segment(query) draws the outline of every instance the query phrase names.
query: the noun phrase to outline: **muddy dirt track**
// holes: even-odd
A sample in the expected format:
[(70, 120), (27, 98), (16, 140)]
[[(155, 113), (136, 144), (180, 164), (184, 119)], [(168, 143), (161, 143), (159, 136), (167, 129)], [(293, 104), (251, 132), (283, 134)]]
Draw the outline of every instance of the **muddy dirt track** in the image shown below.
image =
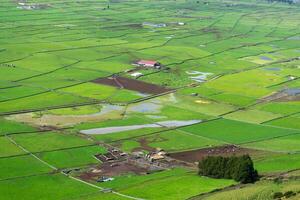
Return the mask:
[(249, 154), (255, 152), (255, 150), (248, 149), (244, 148), (237, 147), (233, 145), (225, 145), (227, 146), (215, 147), (207, 148), (195, 150), (180, 152), (174, 153), (170, 153), (169, 156), (175, 159), (181, 160), (183, 161), (192, 163), (197, 162), (208, 156), (223, 156), (240, 155)]
[(157, 85), (133, 79), (131, 79), (123, 77), (109, 77), (107, 78), (101, 78), (93, 80), (92, 82), (100, 84), (102, 84), (116, 87), (136, 91), (141, 93), (150, 94), (159, 94), (170, 91), (172, 90), (158, 85)]

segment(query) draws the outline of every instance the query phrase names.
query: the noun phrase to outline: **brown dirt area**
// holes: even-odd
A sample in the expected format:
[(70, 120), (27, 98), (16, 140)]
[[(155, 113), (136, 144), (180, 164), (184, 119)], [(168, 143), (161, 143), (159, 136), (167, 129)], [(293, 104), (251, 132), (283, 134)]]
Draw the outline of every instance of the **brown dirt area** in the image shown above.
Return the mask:
[(259, 102), (272, 102), (270, 101), (277, 102), (283, 102), (296, 101), (300, 101), (300, 95), (290, 95), (284, 92), (278, 92), (276, 93), (275, 93), (261, 99)]
[(214, 147), (201, 149), (188, 151), (174, 153), (170, 153), (169, 156), (175, 159), (181, 160), (187, 162), (193, 163), (198, 162), (198, 161), (203, 159), (208, 156), (224, 156), (239, 155), (250, 154), (254, 152), (256, 152), (256, 150), (249, 149), (245, 148), (241, 148), (234, 145), (225, 145), (227, 146)]
[(109, 77), (107, 78), (101, 78), (93, 80), (92, 82), (96, 83), (101, 84), (122, 88), (139, 92), (149, 94), (158, 94), (170, 91), (172, 90), (158, 85), (157, 85), (133, 79), (131, 79), (123, 77)]
[(122, 162), (113, 163), (105, 162), (107, 163), (102, 163), (101, 166), (97, 167), (93, 169), (83, 173), (80, 176), (79, 174), (79, 178), (86, 181), (95, 180), (95, 181), (99, 178), (105, 176), (111, 177), (129, 173), (142, 174), (146, 174), (148, 171), (148, 169), (140, 167), (136, 165), (130, 163), (126, 161), (122, 161)]

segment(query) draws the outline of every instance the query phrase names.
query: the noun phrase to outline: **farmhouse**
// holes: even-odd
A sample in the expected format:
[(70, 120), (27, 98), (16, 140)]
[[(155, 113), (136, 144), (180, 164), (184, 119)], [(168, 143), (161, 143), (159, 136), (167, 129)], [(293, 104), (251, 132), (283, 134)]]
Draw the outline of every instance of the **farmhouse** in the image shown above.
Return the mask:
[(161, 64), (159, 62), (151, 60), (140, 60), (135, 63), (135, 64), (139, 66), (147, 67), (156, 68), (158, 69), (161, 68)]

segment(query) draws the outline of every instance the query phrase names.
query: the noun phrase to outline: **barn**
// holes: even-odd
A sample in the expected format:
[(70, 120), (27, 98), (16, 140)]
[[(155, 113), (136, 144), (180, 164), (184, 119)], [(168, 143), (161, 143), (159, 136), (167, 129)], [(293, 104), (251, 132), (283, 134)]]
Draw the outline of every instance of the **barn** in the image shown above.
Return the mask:
[(140, 60), (136, 62), (137, 65), (146, 67), (159, 68), (161, 67), (160, 63), (156, 61), (152, 60)]

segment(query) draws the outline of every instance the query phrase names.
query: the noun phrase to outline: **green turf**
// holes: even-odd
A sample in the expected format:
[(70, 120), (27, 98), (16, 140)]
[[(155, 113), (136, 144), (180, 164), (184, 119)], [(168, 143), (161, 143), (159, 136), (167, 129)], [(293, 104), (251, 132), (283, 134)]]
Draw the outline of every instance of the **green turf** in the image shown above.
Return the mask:
[[(125, 194), (134, 195), (140, 198), (155, 199), (183, 199), (194, 196), (196, 194), (207, 192), (215, 189), (224, 187), (235, 183), (231, 180), (213, 179), (200, 177), (193, 172), (181, 169), (167, 170), (169, 171), (160, 172), (148, 175), (140, 176), (131, 175), (118, 177), (114, 181), (107, 183), (99, 184), (106, 187), (113, 188)], [(165, 190), (161, 190), (162, 187)]]
[(270, 139), (274, 137), (279, 136), (285, 135), (298, 132), (296, 130), (286, 129), (254, 124), (247, 123), (236, 121), (224, 119), (215, 120), (183, 128), (181, 129), (191, 133), (197, 135), (217, 140), (237, 144), (254, 141), (265, 139)]
[(12, 137), (15, 141), (26, 149), (32, 152), (36, 152), (47, 151), (56, 150), (75, 147), (84, 146), (92, 144), (92, 142), (73, 134), (60, 133), (56, 132), (44, 132), (40, 133), (35, 133), (23, 134), (13, 135)]
[(36, 130), (35, 128), (22, 123), (17, 123), (13, 121), (6, 120), (2, 118), (0, 118), (0, 124), (1, 128), (0, 131), (0, 135), (3, 135), (11, 133), (26, 132), (28, 132)]
[[(282, 90), (300, 87), (299, 57), (300, 53), (299, 27), (300, 5), (283, 2), (257, 1), (222, 1), (212, 0), (208, 2), (200, 0), (152, 1), (145, 0), (133, 1), (111, 0), (85, 1), (34, 0), (30, 1), (1, 1), (0, 12), (1, 35), (0, 40), (0, 136), (9, 135), (17, 144), (5, 137), (0, 137), (0, 176), (15, 179), (0, 181), (0, 199), (11, 200), (19, 199), (64, 200), (125, 199), (112, 193), (105, 194), (96, 189), (58, 174), (40, 175), (50, 170), (35, 159), (20, 148), (18, 144), (58, 168), (88, 167), (99, 163), (92, 155), (106, 152), (103, 148), (96, 146), (96, 142), (104, 142), (127, 151), (160, 148), (173, 152), (229, 144), (240, 144), (244, 147), (268, 151), (249, 151), (260, 174), (284, 172), (299, 168), (298, 148), (299, 118), (300, 104), (296, 97), (285, 99), (267, 99)], [(230, 185), (233, 181), (204, 178), (180, 168), (143, 176), (123, 175), (110, 182), (99, 184), (133, 196), (148, 199), (184, 199)], [(269, 200), (273, 191), (284, 191), (297, 188), (299, 184), (293, 181), (276, 186), (270, 182), (254, 184), (249, 187), (210, 194), (200, 198), (246, 200), (250, 199)], [(93, 83), (95, 79), (119, 75), (131, 79), (133, 71), (144, 73), (138, 80), (174, 89), (174, 93), (160, 96), (145, 95), (134, 91)], [(150, 128), (100, 135), (86, 136), (77, 132), (85, 129), (146, 124), (169, 120), (210, 120), (219, 117), (223, 118), (216, 120), (167, 131), (163, 128)], [(145, 68), (135, 69), (134, 62), (142, 59), (159, 61), (163, 69)], [(42, 129), (68, 127), (62, 131), (33, 132)], [(34, 6), (24, 8), (22, 3)], [(126, 104), (138, 100), (142, 102)], [(31, 112), (24, 115), (18, 115), (24, 112)], [(198, 77), (197, 81), (191, 79)]]
[(0, 161), (1, 168), (0, 175), (0, 179), (8, 179), (27, 176), (33, 175), (37, 175), (43, 173), (47, 173), (52, 171), (52, 169), (32, 156), (28, 155), (24, 156), (20, 156), (7, 158), (1, 158)]
[(15, 155), (23, 154), (27, 153), (25, 152), (21, 149), (18, 147), (13, 143), (6, 137), (2, 136), (1, 138), (0, 136), (0, 144), (2, 148), (0, 150), (0, 157), (14, 156)]
[(49, 152), (41, 153), (37, 154), (38, 157), (50, 164), (58, 168), (67, 168), (78, 167), (87, 165), (92, 164), (96, 164), (100, 162), (94, 157), (94, 155), (104, 153), (106, 152), (105, 148), (98, 146), (91, 146), (89, 147), (84, 147), (65, 150), (60, 150)]
[(94, 193), (98, 191), (98, 189), (89, 186), (71, 179), (67, 177), (60, 174), (55, 174), (51, 175), (42, 175), (23, 178), (9, 180), (0, 182), (0, 188), (1, 194), (3, 199), (21, 199), (25, 200), (38, 199), (43, 200), (62, 199), (67, 198), (71, 199), (78, 196), (90, 194)]

